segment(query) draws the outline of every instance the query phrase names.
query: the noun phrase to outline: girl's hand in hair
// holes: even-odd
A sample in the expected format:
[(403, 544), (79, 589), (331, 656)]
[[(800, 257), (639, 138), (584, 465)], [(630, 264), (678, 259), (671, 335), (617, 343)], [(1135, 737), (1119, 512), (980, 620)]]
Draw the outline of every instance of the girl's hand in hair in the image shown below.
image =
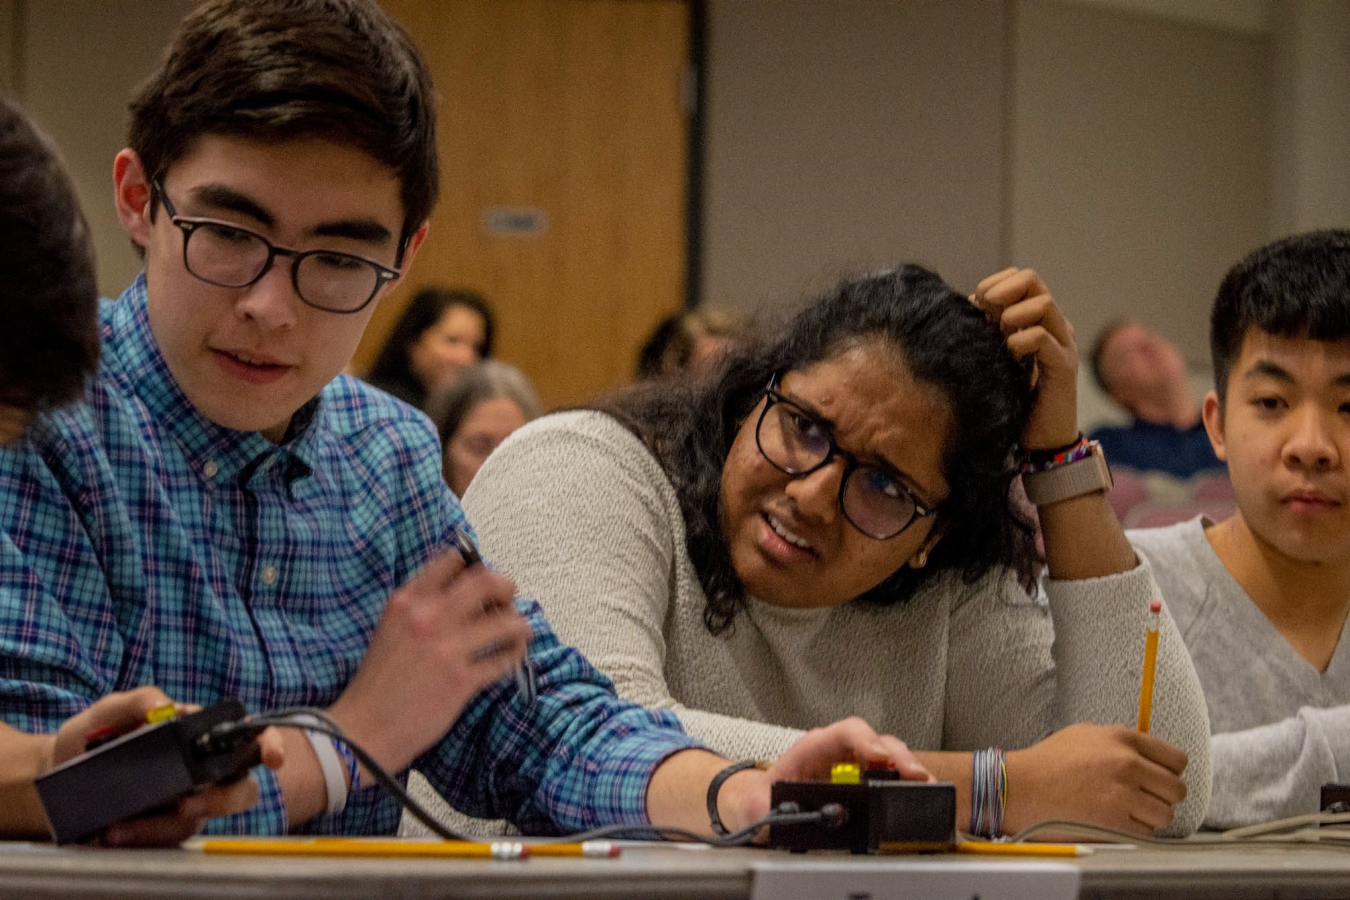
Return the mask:
[(980, 282), (970, 299), (1000, 326), (1007, 339), (1007, 346), (1015, 356), (1029, 364), (1035, 398), (1022, 443), (1027, 450), (1043, 450), (1067, 446), (1078, 438), (1076, 387), (1078, 354), (1073, 327), (1064, 316), (1035, 270), (1012, 267), (991, 275)]

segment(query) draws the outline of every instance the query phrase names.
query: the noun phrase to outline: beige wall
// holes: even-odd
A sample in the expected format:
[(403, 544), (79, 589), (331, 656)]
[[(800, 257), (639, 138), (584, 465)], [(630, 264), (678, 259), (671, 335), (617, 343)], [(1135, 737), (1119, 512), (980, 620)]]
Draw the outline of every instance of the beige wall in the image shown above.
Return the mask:
[(1041, 270), (1087, 341), (1102, 323), (1126, 311), (1153, 321), (1179, 341), (1190, 360), (1204, 364), (1206, 307), (1223, 269), (1270, 233), (1270, 4), (1116, 0), (902, 3), (837, 0), (829, 3), (711, 0), (705, 297), (749, 309), (765, 298), (794, 298), (839, 269), (907, 258), (928, 262), (961, 290), (1003, 264), (1032, 265)]
[(23, 44), (21, 38), (23, 30), (21, 17), (23, 9), (18, 0), (0, 0), (0, 89), (15, 95), (20, 89), (19, 78), (22, 70), (21, 57)]
[(926, 263), (957, 283), (971, 284), (1000, 260), (1005, 70), (1003, 6), (986, 0), (831, 0), (715, 0), (710, 4), (704, 294), (709, 301), (749, 310), (766, 301), (796, 300), (844, 271), (909, 260)]
[(1277, 52), (1275, 76), (1276, 115), (1275, 126), (1277, 163), (1274, 173), (1273, 232), (1278, 235), (1320, 227), (1350, 227), (1350, 165), (1346, 165), (1350, 144), (1350, 4), (1340, 0), (1278, 0), (1275, 30)]
[(56, 142), (70, 171), (92, 229), (102, 292), (116, 297), (141, 267), (118, 223), (112, 201), (112, 160), (124, 143), (125, 110), (130, 90), (153, 68), (176, 22), (195, 4), (185, 0), (11, 0), (24, 6), (24, 68), (19, 99), (38, 123)]
[[(926, 262), (963, 289), (1003, 262), (1037, 265), (1072, 312), (1085, 343), (1097, 325), (1122, 309), (1156, 320), (1179, 339), (1192, 362), (1204, 363), (1203, 313), (1221, 271), (1241, 253), (1279, 233), (1316, 225), (1350, 225), (1350, 3), (1328, 0), (837, 0), (710, 0), (704, 296), (741, 308), (798, 299), (845, 271), (907, 259)], [(112, 213), (110, 158), (121, 145), (126, 96), (155, 60), (188, 0), (0, 0), (0, 75), (60, 144), (93, 223), (104, 291), (119, 291), (139, 267)]]
[(1015, 33), (1016, 76), (1011, 204), (1012, 237), (1009, 261), (1036, 267), (1045, 277), (1077, 327), (1084, 348), (1107, 320), (1124, 315), (1140, 318), (1176, 340), (1192, 365), (1207, 365), (1207, 310), (1222, 273), (1239, 257), (1266, 240), (1269, 231), (1270, 123), (1270, 41), (1263, 36), (1092, 6), (1022, 0), (1017, 5)]

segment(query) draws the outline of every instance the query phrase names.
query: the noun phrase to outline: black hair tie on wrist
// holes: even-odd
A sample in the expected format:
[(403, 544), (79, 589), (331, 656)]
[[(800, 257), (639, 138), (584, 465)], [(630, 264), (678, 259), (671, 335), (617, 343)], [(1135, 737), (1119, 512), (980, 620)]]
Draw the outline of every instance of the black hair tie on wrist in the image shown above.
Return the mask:
[(726, 767), (719, 771), (710, 781), (707, 792), (707, 806), (712, 832), (719, 836), (724, 836), (730, 833), (725, 827), (721, 821), (717, 806), (717, 801), (720, 790), (724, 782), (733, 775), (745, 770), (758, 767), (758, 763), (754, 760), (742, 760)]

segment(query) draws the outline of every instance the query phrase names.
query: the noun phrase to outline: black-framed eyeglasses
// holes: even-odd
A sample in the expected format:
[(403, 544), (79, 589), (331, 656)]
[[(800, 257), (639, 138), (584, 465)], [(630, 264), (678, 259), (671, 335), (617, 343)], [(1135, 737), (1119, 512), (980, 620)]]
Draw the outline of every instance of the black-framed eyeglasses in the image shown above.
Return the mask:
[(217, 286), (239, 288), (254, 284), (270, 269), (278, 256), (291, 259), (291, 279), (296, 293), (304, 303), (318, 309), (341, 314), (355, 313), (365, 308), (386, 283), (398, 278), (402, 272), (361, 256), (328, 250), (297, 251), (275, 245), (262, 235), (233, 223), (211, 218), (179, 216), (160, 182), (157, 178), (151, 185), (159, 195), (171, 222), (184, 233), (183, 255), (185, 268), (198, 279)]
[(816, 417), (777, 390), (778, 377), (776, 373), (765, 389), (765, 402), (756, 427), (756, 443), (765, 459), (784, 473), (795, 476), (805, 476), (822, 468), (837, 456), (845, 461), (845, 469), (840, 483), (839, 502), (846, 519), (859, 531), (874, 539), (885, 540), (898, 536), (918, 519), (934, 515), (938, 505), (923, 505), (895, 474), (880, 466), (860, 462), (856, 457), (838, 447), (828, 427)]

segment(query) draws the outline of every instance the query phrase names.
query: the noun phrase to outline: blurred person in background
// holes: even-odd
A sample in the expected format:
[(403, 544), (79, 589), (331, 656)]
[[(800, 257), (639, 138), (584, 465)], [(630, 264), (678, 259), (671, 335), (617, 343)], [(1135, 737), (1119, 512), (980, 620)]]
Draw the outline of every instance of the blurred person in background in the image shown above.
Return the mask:
[(48, 140), (35, 129), (17, 104), (0, 93), (0, 251), (4, 278), (0, 285), (0, 439), (0, 447), (18, 439), (38, 412), (80, 399), (100, 357), (96, 307), (97, 289), (89, 230), (67, 176)]
[(457, 496), (462, 496), (479, 468), (491, 453), (514, 431), (540, 415), (541, 408), (535, 392), (524, 374), (514, 366), (495, 360), (487, 360), (462, 371), (450, 385), (429, 403), (430, 414), (438, 429), (444, 450), (443, 470), (446, 482)]
[(449, 385), (461, 371), (492, 355), (495, 319), (485, 299), (473, 291), (432, 286), (424, 288), (415, 294), (390, 334), (365, 381), (420, 409), (427, 410), (429, 398)]
[(709, 307), (702, 307), (668, 316), (657, 325), (639, 351), (636, 372), (638, 381), (672, 377), (687, 373), (697, 376), (707, 371), (743, 338), (744, 324), (737, 316), (725, 310)]
[(1143, 472), (1160, 471), (1181, 479), (1212, 470), (1222, 470), (1222, 464), (1214, 453), (1200, 416), (1200, 406), (1189, 380), (1185, 362), (1178, 348), (1156, 332), (1136, 321), (1121, 319), (1108, 324), (1097, 336), (1090, 354), (1091, 367), (1097, 386), (1132, 417), (1130, 424), (1102, 426), (1089, 435), (1106, 449), (1113, 465)]

